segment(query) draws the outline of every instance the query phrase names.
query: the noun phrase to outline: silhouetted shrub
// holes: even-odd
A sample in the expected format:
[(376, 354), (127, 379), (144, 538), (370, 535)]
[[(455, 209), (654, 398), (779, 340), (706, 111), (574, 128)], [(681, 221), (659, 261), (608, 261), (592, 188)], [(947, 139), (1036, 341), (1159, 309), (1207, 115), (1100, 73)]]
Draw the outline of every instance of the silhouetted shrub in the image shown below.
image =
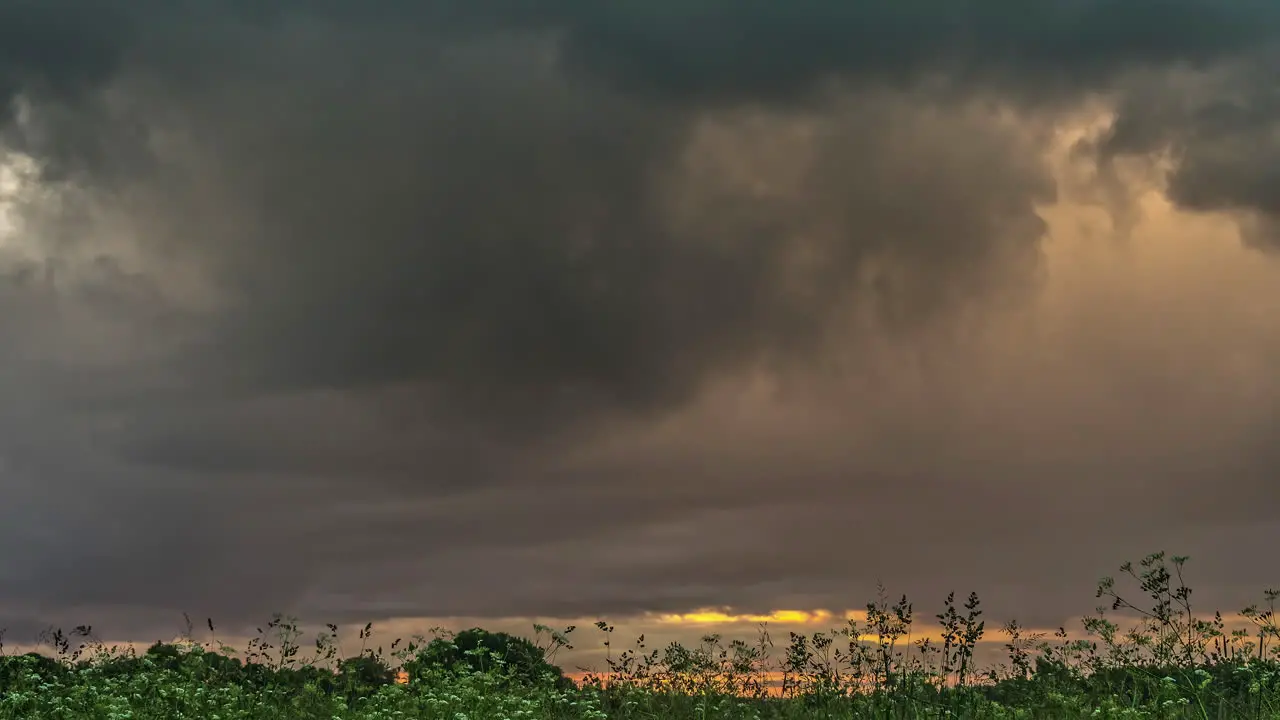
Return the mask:
[(379, 689), (394, 682), (396, 673), (381, 659), (370, 654), (345, 658), (338, 663), (338, 671), (335, 681), (336, 690), (344, 695), (350, 705), (354, 705), (359, 699), (371, 696), (377, 693)]
[(565, 677), (561, 669), (545, 660), (542, 650), (529, 640), (501, 632), (490, 632), (477, 627), (457, 633), (452, 639), (436, 638), (404, 666), (412, 678), (430, 668), (477, 673), (493, 672), (507, 680), (529, 685), (550, 682), (561, 688), (572, 687), (572, 681)]

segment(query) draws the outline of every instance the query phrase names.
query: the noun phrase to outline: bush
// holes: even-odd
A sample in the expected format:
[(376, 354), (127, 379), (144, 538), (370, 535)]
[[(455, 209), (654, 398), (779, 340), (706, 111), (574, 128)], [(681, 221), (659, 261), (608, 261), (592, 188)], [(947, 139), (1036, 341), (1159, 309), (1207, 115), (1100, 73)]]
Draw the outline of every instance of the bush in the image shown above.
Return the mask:
[(572, 681), (565, 677), (561, 668), (546, 661), (540, 648), (527, 639), (500, 632), (490, 632), (476, 627), (457, 633), (452, 639), (436, 638), (416, 655), (415, 659), (404, 665), (411, 678), (420, 677), (431, 669), (436, 668), (451, 672), (493, 673), (506, 680), (529, 686), (549, 682), (560, 688), (572, 687)]
[(359, 698), (372, 696), (382, 687), (392, 684), (395, 679), (395, 672), (382, 660), (372, 655), (365, 654), (344, 659), (338, 663), (338, 674), (336, 678), (336, 686), (341, 689), (349, 704), (354, 705)]

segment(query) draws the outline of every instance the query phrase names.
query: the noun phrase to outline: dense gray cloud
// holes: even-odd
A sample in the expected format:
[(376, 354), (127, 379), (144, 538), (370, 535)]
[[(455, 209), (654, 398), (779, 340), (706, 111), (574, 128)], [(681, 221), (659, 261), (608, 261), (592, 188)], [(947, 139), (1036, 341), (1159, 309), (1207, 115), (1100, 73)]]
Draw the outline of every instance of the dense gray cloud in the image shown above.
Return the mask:
[[(1123, 164), (1173, 153), (1166, 194), (1179, 210), (1237, 212), (1247, 239), (1264, 245), (1280, 211), (1268, 189), (1277, 149), (1273, 57), (1279, 13), (1267, 2), (881, 3), (584, 3), (384, 3), (376, 11), (347, 3), (0, 3), (0, 139), (11, 175), (0, 236), (0, 475), (9, 499), (0, 511), (0, 542), (27, 550), (0, 566), (0, 627), (53, 618), (146, 635), (183, 609), (242, 626), (281, 608), (353, 622), (380, 613), (480, 616), (621, 613), (732, 604), (757, 612), (796, 603), (860, 606), (876, 578), (939, 598), (955, 584), (992, 589), (1000, 609), (1046, 625), (1089, 606), (1091, 577), (1152, 544), (1185, 543), (1225, 559), (1218, 523), (1273, 529), (1278, 340), (1258, 307), (1275, 307), (1266, 256), (1218, 248), (1223, 287), (1168, 264), (1157, 271), (1056, 255), (1044, 208), (1106, 191), (1117, 220), (1141, 215)], [(1061, 130), (1098, 97), (1118, 113), (1109, 133), (1082, 141), (1083, 181), (1050, 157)], [(1214, 581), (1223, 598), (1251, 579), (1249, 545)], [(1088, 249), (1083, 220), (1053, 226)], [(1177, 222), (1130, 230), (1177, 234)]]
[(1231, 211), (1241, 214), (1243, 236), (1250, 244), (1265, 248), (1280, 243), (1280, 234), (1275, 233), (1280, 216), (1280, 204), (1274, 191), (1280, 159), (1280, 144), (1276, 141), (1280, 120), (1280, 84), (1269, 70), (1277, 60), (1277, 47), (1201, 72), (1161, 77), (1144, 76), (1125, 98), (1111, 133), (1100, 144), (1100, 156), (1104, 163), (1125, 155), (1170, 151), (1178, 164), (1168, 181), (1168, 196), (1180, 206), (1201, 211)]

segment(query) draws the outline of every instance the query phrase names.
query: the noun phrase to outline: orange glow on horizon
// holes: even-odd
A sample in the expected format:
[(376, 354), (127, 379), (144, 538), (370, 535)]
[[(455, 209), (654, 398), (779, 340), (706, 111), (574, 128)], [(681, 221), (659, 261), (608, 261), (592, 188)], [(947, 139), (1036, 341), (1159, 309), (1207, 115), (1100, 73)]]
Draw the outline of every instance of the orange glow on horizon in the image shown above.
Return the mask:
[(657, 622), (666, 625), (717, 625), (773, 623), (793, 625), (813, 625), (835, 621), (862, 620), (866, 617), (865, 611), (847, 611), (839, 617), (827, 610), (775, 610), (768, 614), (733, 614), (724, 610), (708, 609), (700, 609), (687, 613), (676, 613), (657, 615)]

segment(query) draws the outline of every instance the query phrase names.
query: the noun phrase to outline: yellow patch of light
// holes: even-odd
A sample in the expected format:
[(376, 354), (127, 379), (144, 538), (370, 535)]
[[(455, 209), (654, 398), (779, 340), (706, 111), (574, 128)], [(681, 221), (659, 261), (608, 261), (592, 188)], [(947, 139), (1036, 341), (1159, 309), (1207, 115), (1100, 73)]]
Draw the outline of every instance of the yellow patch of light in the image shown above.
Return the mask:
[(682, 614), (662, 614), (656, 618), (658, 623), (668, 625), (720, 625), (772, 623), (788, 625), (813, 625), (833, 622), (839, 620), (855, 620), (865, 617), (865, 611), (847, 611), (840, 616), (826, 610), (805, 611), (801, 610), (776, 610), (766, 614), (735, 614), (719, 610), (704, 609)]

